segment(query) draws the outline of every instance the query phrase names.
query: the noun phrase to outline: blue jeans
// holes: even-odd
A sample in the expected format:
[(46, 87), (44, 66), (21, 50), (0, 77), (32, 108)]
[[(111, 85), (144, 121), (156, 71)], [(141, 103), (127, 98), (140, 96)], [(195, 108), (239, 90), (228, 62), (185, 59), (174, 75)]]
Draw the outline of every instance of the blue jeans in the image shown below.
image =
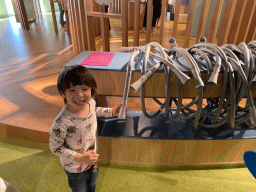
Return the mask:
[(60, 23), (63, 28), (65, 23), (66, 25), (66, 21), (64, 21), (64, 10), (62, 8), (62, 4), (60, 3), (58, 3), (60, 14)]
[(94, 166), (91, 166), (89, 169), (81, 173), (71, 173), (65, 170), (66, 174), (67, 174), (68, 178), (69, 185), (72, 190), (72, 192), (95, 192), (97, 177), (98, 179), (98, 168), (94, 168)]

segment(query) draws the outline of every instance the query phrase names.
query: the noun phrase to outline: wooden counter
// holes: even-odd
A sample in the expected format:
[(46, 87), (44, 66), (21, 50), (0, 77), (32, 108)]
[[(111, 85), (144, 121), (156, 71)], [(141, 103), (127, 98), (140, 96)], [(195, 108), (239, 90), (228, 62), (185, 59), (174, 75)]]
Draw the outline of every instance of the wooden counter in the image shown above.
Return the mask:
[(99, 146), (100, 161), (124, 162), (135, 163), (157, 164), (174, 165), (186, 165), (219, 164), (223, 164), (244, 163), (243, 158), (244, 152), (255, 149), (256, 145), (256, 139), (245, 139), (223, 140), (171, 140), (149, 139), (118, 138), (108, 137), (104, 137), (98, 136)]
[[(127, 70), (120, 70), (130, 59), (131, 53), (123, 53), (115, 52), (115, 56), (111, 62), (108, 67), (100, 66), (94, 66), (86, 65), (86, 67), (90, 69), (94, 77), (95, 77), (98, 88), (98, 95), (115, 96), (123, 96), (126, 79)], [(164, 70), (156, 73), (146, 82), (145, 97), (165, 97), (165, 77)], [(223, 85), (223, 73), (219, 73), (217, 84), (215, 87), (209, 87), (205, 90), (204, 97), (220, 97)], [(192, 78), (183, 86), (183, 98), (193, 98), (198, 95), (198, 91), (195, 89), (195, 85), (193, 77), (189, 73), (185, 73)], [(177, 97), (178, 93), (177, 80), (174, 74), (170, 79), (170, 97)], [(67, 66), (80, 64), (91, 52), (89, 51), (84, 51), (66, 65)], [(136, 81), (141, 77), (141, 71), (134, 71), (132, 76), (130, 85)], [(140, 92), (134, 93), (130, 89), (129, 93), (129, 97), (140, 97)], [(256, 89), (251, 85), (251, 89), (253, 97), (256, 97)], [(202, 79), (204, 83), (207, 78), (207, 73), (201, 73)]]

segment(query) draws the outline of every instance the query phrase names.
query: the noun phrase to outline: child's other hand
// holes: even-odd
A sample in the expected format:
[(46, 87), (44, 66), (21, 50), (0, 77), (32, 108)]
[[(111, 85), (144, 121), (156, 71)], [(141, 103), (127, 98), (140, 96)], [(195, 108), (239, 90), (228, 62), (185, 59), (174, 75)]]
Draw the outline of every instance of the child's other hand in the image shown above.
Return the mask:
[(122, 104), (120, 104), (113, 107), (113, 115), (118, 115), (120, 110), (122, 106)]
[(91, 151), (88, 151), (83, 154), (77, 153), (74, 159), (74, 161), (84, 164), (91, 165), (93, 165), (98, 162), (99, 154), (95, 153), (95, 151), (93, 150), (89, 150)]

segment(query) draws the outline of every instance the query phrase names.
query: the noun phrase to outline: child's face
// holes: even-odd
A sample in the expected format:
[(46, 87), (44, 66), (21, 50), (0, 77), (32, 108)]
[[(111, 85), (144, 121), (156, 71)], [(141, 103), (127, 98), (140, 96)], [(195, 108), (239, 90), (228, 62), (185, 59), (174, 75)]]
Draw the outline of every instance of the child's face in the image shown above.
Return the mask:
[(79, 85), (73, 86), (71, 83), (70, 88), (71, 89), (67, 89), (65, 95), (62, 95), (63, 98), (66, 98), (67, 102), (67, 106), (70, 111), (73, 112), (78, 112), (83, 110), (89, 103), (91, 99), (91, 88), (86, 85)]

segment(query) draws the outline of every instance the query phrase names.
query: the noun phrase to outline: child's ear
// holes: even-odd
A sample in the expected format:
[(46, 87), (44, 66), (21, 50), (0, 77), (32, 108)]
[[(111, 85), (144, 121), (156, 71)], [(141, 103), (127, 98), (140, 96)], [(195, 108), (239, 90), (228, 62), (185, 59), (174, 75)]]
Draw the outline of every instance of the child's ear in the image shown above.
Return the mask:
[(61, 94), (62, 98), (65, 99), (66, 99), (66, 97), (62, 92)]

